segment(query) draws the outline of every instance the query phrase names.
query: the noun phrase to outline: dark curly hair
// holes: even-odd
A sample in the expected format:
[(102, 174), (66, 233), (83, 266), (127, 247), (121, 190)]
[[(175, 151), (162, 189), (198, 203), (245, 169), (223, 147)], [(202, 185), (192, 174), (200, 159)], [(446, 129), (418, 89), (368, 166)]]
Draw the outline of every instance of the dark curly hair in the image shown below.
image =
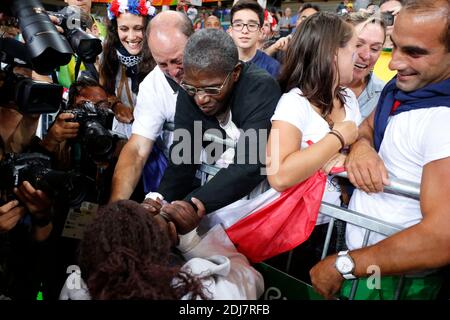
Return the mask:
[[(141, 205), (131, 200), (121, 200), (101, 208), (94, 219), (93, 223), (89, 225), (85, 232), (80, 248), (80, 266), (87, 284), (91, 297), (99, 300), (144, 299), (159, 300), (180, 299), (184, 296), (194, 299), (199, 298), (206, 299), (202, 289), (200, 279), (186, 272), (180, 272), (180, 266), (170, 266), (169, 261), (171, 246), (169, 235)], [(177, 286), (172, 285), (177, 278)]]
[[(115, 80), (120, 64), (116, 51), (116, 47), (121, 45), (117, 29), (117, 19), (113, 19), (107, 22), (107, 33), (104, 46), (103, 47), (103, 58), (99, 68), (100, 83), (104, 86), (108, 94), (115, 95)], [(143, 40), (143, 45), (141, 54), (142, 56), (142, 60), (138, 66), (138, 83), (140, 83), (150, 71), (154, 68), (156, 64), (150, 52), (148, 45), (147, 38), (145, 35), (145, 31), (150, 20), (148, 17), (144, 17)]]

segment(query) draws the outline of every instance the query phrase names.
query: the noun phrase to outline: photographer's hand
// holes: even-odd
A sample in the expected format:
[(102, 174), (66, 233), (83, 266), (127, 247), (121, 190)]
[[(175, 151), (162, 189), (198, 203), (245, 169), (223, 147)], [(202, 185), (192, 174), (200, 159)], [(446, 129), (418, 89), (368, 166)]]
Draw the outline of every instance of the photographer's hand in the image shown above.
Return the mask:
[(17, 223), (24, 215), (26, 211), (24, 207), (19, 206), (19, 201), (15, 200), (9, 202), (2, 206), (0, 206), (0, 233), (8, 232), (10, 230), (15, 227)]
[(132, 108), (128, 107), (121, 102), (120, 101), (114, 104), (112, 109), (114, 113), (116, 118), (119, 122), (126, 123), (130, 123), (134, 120)]
[(58, 18), (58, 17), (52, 15), (48, 15), (48, 16), (51, 21), (55, 26), (57, 31), (62, 34), (64, 34), (64, 32), (63, 28), (59, 26), (60, 22)]
[(44, 192), (40, 190), (36, 190), (29, 182), (25, 181), (19, 187), (14, 189), (14, 191), (19, 200), (23, 202), (32, 216), (33, 232), (33, 238), (37, 241), (42, 241), (48, 238), (53, 228), (50, 215), (51, 213), (51, 201)]
[(47, 134), (43, 140), (42, 144), (49, 152), (54, 151), (57, 145), (65, 140), (74, 138), (78, 135), (79, 123), (75, 122), (68, 122), (67, 120), (73, 119), (74, 115), (71, 113), (60, 113), (54, 123), (50, 128)]
[(14, 192), (18, 199), (23, 202), (33, 217), (39, 220), (45, 219), (49, 217), (51, 205), (51, 201), (45, 193), (41, 190), (36, 190), (28, 181), (24, 181), (19, 187), (14, 189)]

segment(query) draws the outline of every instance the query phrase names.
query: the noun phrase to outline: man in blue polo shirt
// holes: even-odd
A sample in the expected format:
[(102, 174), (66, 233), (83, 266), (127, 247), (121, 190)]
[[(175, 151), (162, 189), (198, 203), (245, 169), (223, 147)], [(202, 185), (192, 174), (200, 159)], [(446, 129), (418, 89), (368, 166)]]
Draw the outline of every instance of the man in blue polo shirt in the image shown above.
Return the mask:
[(255, 64), (269, 73), (276, 78), (279, 72), (280, 66), (279, 62), (266, 54), (264, 52), (257, 49), (259, 37), (261, 36), (261, 28), (264, 22), (264, 11), (260, 5), (257, 2), (249, 0), (240, 0), (231, 8), (231, 25), (229, 32), (235, 43), (238, 49), (239, 55), (239, 60)]

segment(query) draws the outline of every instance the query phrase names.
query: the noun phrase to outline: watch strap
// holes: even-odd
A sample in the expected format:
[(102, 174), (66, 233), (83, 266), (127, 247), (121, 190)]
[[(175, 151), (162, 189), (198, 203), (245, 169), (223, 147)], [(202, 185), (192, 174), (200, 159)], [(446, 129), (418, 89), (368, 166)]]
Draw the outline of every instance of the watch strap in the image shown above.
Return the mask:
[(343, 277), (347, 280), (352, 280), (357, 279), (357, 277), (350, 273), (348, 274), (342, 274)]

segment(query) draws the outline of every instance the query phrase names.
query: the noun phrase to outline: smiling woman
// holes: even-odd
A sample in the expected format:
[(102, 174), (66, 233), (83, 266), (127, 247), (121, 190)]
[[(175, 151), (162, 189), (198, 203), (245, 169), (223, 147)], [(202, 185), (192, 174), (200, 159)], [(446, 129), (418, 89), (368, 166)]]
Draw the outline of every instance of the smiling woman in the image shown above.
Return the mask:
[(112, 107), (115, 114), (115, 118), (113, 124), (113, 130), (130, 137), (131, 133), (131, 123), (133, 120), (133, 111), (138, 91), (139, 84), (154, 66), (154, 61), (150, 53), (146, 43), (145, 30), (150, 19), (155, 13), (155, 8), (150, 6), (149, 1), (144, 1), (112, 0), (108, 6), (108, 16), (109, 20), (102, 58), (100, 64), (100, 82), (105, 88), (112, 102)]
[(372, 111), (376, 107), (379, 97), (384, 86), (384, 82), (378, 78), (373, 73), (373, 69), (381, 53), (385, 37), (385, 26), (383, 21), (369, 14), (360, 12), (348, 14), (345, 18), (346, 21), (354, 25), (357, 36), (357, 46), (356, 59), (353, 68), (353, 80), (348, 86), (357, 96), (362, 118), (366, 118)]

